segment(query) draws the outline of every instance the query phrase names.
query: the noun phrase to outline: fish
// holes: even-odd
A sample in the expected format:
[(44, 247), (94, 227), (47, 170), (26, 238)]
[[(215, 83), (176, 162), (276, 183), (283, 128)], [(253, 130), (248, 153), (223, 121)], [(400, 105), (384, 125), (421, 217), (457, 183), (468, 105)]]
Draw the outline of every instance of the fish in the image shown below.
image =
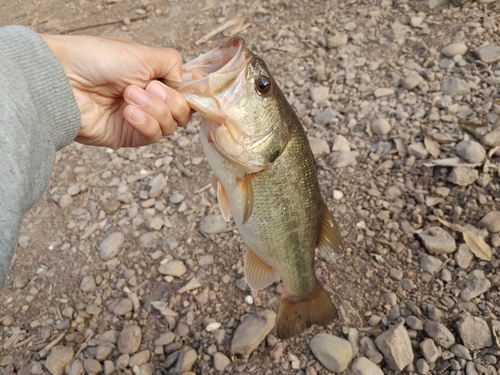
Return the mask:
[(300, 121), (272, 76), (265, 62), (248, 49), (244, 40), (238, 36), (184, 64), (182, 68), (182, 82), (163, 81), (183, 95), (191, 108), (201, 114), (200, 138), (205, 155), (214, 175), (212, 181), (223, 217), (227, 221), (233, 218), (246, 246), (244, 261), (244, 271), (247, 282), (252, 289), (261, 289), (281, 280), (283, 289), (276, 320), (276, 335), (283, 340), (298, 335), (313, 325), (326, 326), (338, 318), (338, 312), (326, 290), (320, 284), (315, 273), (315, 248), (328, 260), (333, 261), (343, 256), (344, 250), (339, 229), (321, 195), (314, 159), (306, 134)]

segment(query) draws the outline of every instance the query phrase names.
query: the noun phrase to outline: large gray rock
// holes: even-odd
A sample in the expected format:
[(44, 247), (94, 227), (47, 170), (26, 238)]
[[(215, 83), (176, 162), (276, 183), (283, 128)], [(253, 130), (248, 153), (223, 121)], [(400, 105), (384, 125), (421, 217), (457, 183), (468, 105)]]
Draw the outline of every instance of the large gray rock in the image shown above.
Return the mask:
[(482, 270), (474, 270), (469, 273), (467, 281), (463, 290), (461, 291), (460, 296), (461, 299), (466, 302), (488, 291), (491, 286), (491, 282), (487, 278)]
[(101, 260), (106, 261), (115, 257), (121, 250), (123, 246), (125, 239), (125, 235), (120, 232), (116, 232), (111, 234), (102, 241), (99, 247), (100, 249), (100, 253), (99, 255)]
[(49, 372), (53, 375), (62, 375), (66, 366), (70, 363), (73, 358), (75, 353), (72, 347), (62, 346), (57, 346), (53, 348), (46, 361), (45, 366)]
[(136, 352), (139, 348), (141, 344), (142, 340), (142, 333), (141, 328), (137, 325), (133, 324), (129, 324), (124, 327), (119, 336), (118, 341), (118, 348), (121, 354), (126, 354), (130, 355)]
[(459, 142), (456, 146), (456, 151), (457, 155), (467, 162), (472, 163), (480, 163), (485, 159), (486, 155), (486, 151), (483, 146), (479, 143), (475, 141), (471, 140), (466, 140)]
[(353, 372), (357, 375), (384, 375), (383, 371), (374, 363), (368, 359), (364, 357), (357, 357), (352, 364), (351, 368)]
[(448, 254), (454, 252), (457, 248), (455, 240), (448, 232), (440, 227), (433, 226), (428, 228), (421, 233), (419, 235), (427, 251), (432, 255)]
[(488, 232), (492, 233), (496, 233), (500, 231), (500, 211), (491, 211), (485, 215), (479, 222), (478, 225), (488, 230)]
[(249, 314), (241, 324), (236, 328), (231, 345), (231, 353), (239, 355), (247, 359), (251, 353), (255, 350), (273, 328), (275, 324), (276, 316), (276, 312), (269, 310)]
[(446, 57), (451, 58), (457, 55), (465, 55), (468, 49), (467, 45), (464, 43), (451, 43), (443, 48), (440, 53)]
[(447, 180), (452, 183), (459, 186), (464, 186), (462, 187), (468, 186), (472, 184), (479, 178), (479, 174), (478, 170), (471, 168), (459, 166), (455, 166), (452, 170), (448, 176)]
[(485, 63), (490, 64), (500, 61), (500, 46), (489, 45), (487, 46), (483, 46), (474, 51), (474, 52), (478, 59)]
[(388, 367), (393, 370), (397, 371), (401, 371), (413, 361), (414, 356), (410, 339), (408, 333), (402, 324), (393, 326), (379, 335), (375, 340), (376, 345), (383, 355)]
[(323, 366), (329, 370), (336, 373), (344, 371), (352, 360), (353, 356), (353, 350), (351, 344), (346, 340), (336, 336), (328, 334), (320, 333), (313, 337), (310, 343), (310, 348), (314, 355)]
[(467, 83), (463, 80), (455, 78), (449, 78), (443, 82), (442, 89), (443, 93), (447, 95), (453, 96), (466, 95), (470, 93), (470, 89)]
[(467, 349), (472, 350), (479, 350), (486, 347), (491, 347), (493, 344), (492, 338), (490, 330), (486, 321), (478, 317), (469, 315), (468, 314), (457, 322), (457, 329), (464, 345)]

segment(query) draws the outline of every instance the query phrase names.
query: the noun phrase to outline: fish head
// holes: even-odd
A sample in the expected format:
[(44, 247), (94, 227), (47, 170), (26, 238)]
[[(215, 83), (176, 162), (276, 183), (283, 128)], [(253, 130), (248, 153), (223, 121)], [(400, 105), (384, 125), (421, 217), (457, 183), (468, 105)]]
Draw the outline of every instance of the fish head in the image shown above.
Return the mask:
[(255, 173), (264, 169), (274, 162), (291, 138), (291, 133), (284, 116), (288, 104), (283, 105), (284, 97), (263, 60), (248, 50), (243, 39), (235, 37), (218, 47), (185, 64), (183, 68), (183, 82), (169, 85), (177, 89), (185, 98), (191, 107), (202, 115), (204, 120), (202, 125), (209, 142), (218, 153), (246, 173)]

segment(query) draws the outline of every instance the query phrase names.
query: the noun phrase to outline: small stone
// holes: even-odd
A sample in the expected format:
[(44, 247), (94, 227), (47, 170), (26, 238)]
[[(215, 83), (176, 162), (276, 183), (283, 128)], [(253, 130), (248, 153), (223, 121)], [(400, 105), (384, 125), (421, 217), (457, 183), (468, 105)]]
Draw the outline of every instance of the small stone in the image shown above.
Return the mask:
[(123, 246), (125, 239), (125, 235), (121, 232), (114, 232), (104, 239), (99, 246), (100, 250), (100, 254), (99, 255), (101, 260), (106, 261), (115, 257), (116, 257), (121, 250)]
[(468, 314), (457, 322), (457, 329), (464, 345), (467, 349), (475, 351), (487, 347), (491, 347), (493, 343), (490, 330), (486, 321), (478, 317), (469, 315)]
[(472, 358), (470, 354), (469, 349), (463, 345), (459, 344), (454, 344), (450, 349), (450, 350), (457, 358), (461, 358), (467, 360), (472, 360)]
[(74, 351), (72, 347), (62, 346), (55, 346), (51, 351), (45, 363), (45, 366), (50, 373), (54, 375), (62, 375), (66, 366), (70, 363), (74, 356)]
[(379, 98), (393, 95), (394, 93), (394, 89), (390, 88), (378, 88), (374, 90), (374, 96), (377, 98)]
[(419, 235), (427, 251), (432, 255), (448, 254), (454, 252), (457, 248), (455, 240), (448, 232), (440, 227), (433, 227), (428, 228)]
[(209, 332), (211, 332), (216, 330), (220, 328), (221, 327), (221, 323), (219, 322), (211, 322), (213, 323), (209, 323), (206, 327), (206, 331)]
[(170, 197), (169, 199), (170, 203), (175, 204), (179, 204), (184, 201), (185, 197), (184, 195), (178, 192), (174, 192)]
[(93, 356), (96, 360), (101, 361), (108, 359), (112, 353), (115, 346), (108, 343), (103, 343), (103, 344), (93, 347), (89, 347), (86, 351)]
[(330, 334), (321, 333), (314, 336), (310, 342), (310, 348), (314, 355), (324, 367), (333, 372), (341, 372), (346, 369), (353, 358), (353, 350), (351, 344), (346, 340)]
[(172, 332), (166, 332), (166, 333), (161, 334), (159, 338), (155, 340), (154, 344), (157, 346), (165, 346), (173, 342), (175, 338), (175, 334)]
[(342, 191), (338, 190), (335, 190), (334, 188), (333, 193), (333, 198), (336, 200), (340, 200), (344, 197), (344, 193)]
[(340, 34), (342, 35), (333, 36), (327, 39), (327, 46), (329, 49), (341, 47), (346, 45), (348, 40), (348, 36), (345, 34)]
[(96, 360), (92, 358), (86, 358), (84, 362), (84, 367), (87, 373), (94, 374), (100, 374), (103, 369), (101, 364)]
[(468, 186), (474, 183), (479, 177), (479, 173), (476, 169), (458, 166), (454, 167), (448, 176), (447, 180), (450, 182), (455, 184), (459, 186)]
[(196, 277), (194, 277), (190, 280), (189, 280), (187, 284), (186, 284), (176, 292), (181, 293), (182, 293), (201, 287), (201, 283), (199, 281)]
[(481, 139), (481, 143), (487, 147), (492, 148), (499, 146), (500, 146), (500, 127), (497, 127), (497, 128), (490, 132), (484, 135)]
[(408, 153), (416, 158), (423, 159), (427, 158), (429, 154), (424, 144), (420, 142), (415, 142), (417, 143), (413, 143), (408, 146)]
[(423, 77), (417, 72), (416, 71), (412, 71), (406, 76), (402, 82), (402, 87), (407, 90), (412, 90), (415, 88), (423, 81)]
[(83, 292), (87, 292), (92, 291), (96, 289), (96, 282), (94, 276), (90, 275), (88, 275), (83, 278), (80, 284), (80, 288)]
[(410, 315), (406, 317), (406, 323), (408, 327), (414, 330), (418, 331), (423, 330), (423, 324), (421, 320), (420, 319), (413, 315)]
[(478, 223), (478, 226), (482, 227), (486, 229), (491, 233), (495, 233), (500, 232), (500, 211), (491, 211), (485, 215)]
[(374, 363), (368, 359), (364, 357), (357, 357), (353, 362), (351, 368), (353, 372), (357, 375), (382, 375), (384, 374), (382, 370)]
[(313, 137), (308, 137), (308, 140), (315, 159), (317, 159), (324, 156), (329, 154), (330, 153), (330, 149), (328, 143), (323, 139), (321, 139)]
[(449, 78), (443, 82), (442, 89), (443, 93), (447, 95), (454, 96), (458, 96), (470, 94), (470, 89), (467, 83), (463, 80), (455, 78)]
[(458, 248), (454, 255), (454, 258), (458, 266), (465, 269), (468, 268), (474, 256), (466, 244), (461, 244)]
[(259, 345), (273, 328), (276, 320), (276, 312), (269, 310), (266, 310), (249, 314), (243, 322), (236, 328), (231, 345), (231, 354), (237, 354), (242, 356), (247, 359), (250, 355)]
[(108, 201), (103, 204), (103, 208), (107, 215), (111, 215), (118, 211), (119, 210), (121, 206), (121, 202), (116, 200), (114, 201)]
[(376, 345), (382, 354), (389, 368), (396, 371), (402, 371), (408, 364), (412, 363), (414, 357), (410, 339), (408, 333), (402, 324), (398, 324), (391, 327), (379, 335), (375, 340)]
[(71, 186), (67, 189), (67, 193), (72, 196), (75, 196), (79, 194), (81, 190), (79, 185), (76, 184)]
[(128, 298), (124, 298), (119, 301), (119, 302), (115, 307), (113, 310), (113, 314), (120, 316), (124, 315), (132, 311), (133, 309), (133, 302)]
[(464, 160), (470, 163), (480, 163), (484, 160), (486, 156), (486, 152), (482, 145), (477, 142), (470, 140), (466, 140), (458, 143), (456, 147), (456, 151), (458, 156), (459, 156)]
[(175, 369), (177, 374), (181, 374), (190, 371), (192, 367), (196, 361), (197, 357), (197, 352), (193, 349), (187, 346), (186, 346), (181, 349), (176, 365)]
[(330, 90), (328, 87), (322, 86), (318, 86), (320, 87), (311, 87), (310, 90), (310, 96), (312, 101), (316, 103), (323, 100), (327, 99), (329, 94)]
[(468, 48), (466, 44), (462, 43), (451, 43), (443, 48), (441, 51), (441, 54), (446, 57), (451, 58), (452, 58), (457, 55), (461, 55), (464, 56), (467, 52)]
[(315, 122), (320, 125), (327, 125), (332, 120), (335, 118), (335, 112), (330, 108), (326, 108), (326, 109), (315, 116), (314, 119)]
[(476, 55), (478, 59), (487, 64), (492, 64), (497, 62), (500, 61), (500, 47), (498, 46), (489, 45), (487, 46), (483, 46), (474, 51), (475, 56)]
[(383, 360), (383, 356), (377, 348), (374, 341), (369, 337), (365, 336), (360, 339), (360, 347), (362, 352), (366, 356), (373, 362), (377, 364), (382, 362)]
[(222, 372), (226, 369), (226, 368), (231, 362), (231, 360), (224, 354), (220, 352), (216, 352), (213, 358), (214, 362), (214, 367), (217, 371)]
[(69, 206), (74, 202), (74, 198), (69, 194), (65, 194), (60, 198), (59, 202), (59, 206), (64, 209), (65, 208)]
[(387, 120), (383, 118), (380, 118), (376, 120), (371, 124), (371, 129), (375, 134), (380, 135), (387, 135), (391, 130), (391, 126), (388, 120)]
[(331, 162), (334, 168), (343, 168), (347, 167), (356, 163), (356, 159), (359, 155), (359, 151), (350, 151), (348, 152), (338, 152), (334, 154), (336, 155), (332, 155)]
[(143, 350), (134, 354), (130, 357), (129, 366), (130, 367), (132, 368), (136, 366), (141, 366), (149, 361), (151, 354), (149, 350)]
[(168, 261), (164, 263), (158, 268), (158, 272), (159, 272), (164, 275), (168, 275), (176, 277), (180, 277), (186, 273), (187, 269), (185, 265), (182, 261), (178, 260), (174, 260), (172, 261)]
[(432, 338), (437, 344), (446, 349), (450, 348), (451, 346), (455, 344), (455, 338), (448, 328), (441, 323), (429, 321), (424, 324), (424, 329), (428, 336)]
[(351, 151), (351, 148), (348, 140), (342, 135), (336, 135), (333, 142), (331, 150), (332, 152), (337, 151)]
[(460, 294), (460, 298), (466, 302), (488, 291), (491, 286), (491, 282), (486, 278), (482, 270), (474, 270), (469, 273), (467, 283), (466, 281), (465, 287)]
[(425, 255), (421, 257), (420, 262), (420, 267), (425, 271), (431, 274), (433, 274), (437, 273), (440, 269), (443, 263), (440, 259), (437, 258), (430, 255)]
[(440, 355), (440, 352), (435, 343), (433, 339), (429, 338), (425, 338), (420, 344), (420, 348), (423, 356), (427, 362), (432, 363), (436, 362)]
[(206, 236), (210, 234), (216, 234), (226, 232), (228, 231), (227, 223), (224, 219), (222, 215), (218, 214), (219, 215), (208, 215), (203, 218), (199, 223), (198, 228), (199, 232)]
[(149, 248), (154, 247), (159, 236), (157, 231), (153, 232), (147, 232), (141, 235), (137, 240), (137, 244), (140, 248), (145, 249)]
[(120, 353), (129, 355), (135, 353), (139, 348), (141, 344), (142, 340), (142, 332), (139, 326), (134, 324), (130, 324), (125, 326), (121, 332), (118, 341), (118, 348)]
[(423, 358), (419, 358), (416, 362), (415, 365), (416, 369), (419, 374), (425, 375), (429, 373), (430, 368), (427, 362)]
[(83, 364), (80, 360), (76, 359), (71, 365), (70, 370), (68, 375), (83, 375), (85, 370)]
[(167, 186), (167, 179), (161, 174), (159, 174), (153, 178), (149, 184), (150, 188), (149, 193), (149, 198), (156, 198), (161, 196)]

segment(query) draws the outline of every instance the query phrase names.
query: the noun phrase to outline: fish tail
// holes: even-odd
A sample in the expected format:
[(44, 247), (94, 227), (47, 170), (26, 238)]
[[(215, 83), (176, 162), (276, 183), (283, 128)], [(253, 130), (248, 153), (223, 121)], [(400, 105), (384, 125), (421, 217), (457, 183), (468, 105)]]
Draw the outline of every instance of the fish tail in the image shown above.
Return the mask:
[(277, 336), (282, 339), (286, 339), (299, 334), (306, 329), (315, 324), (324, 326), (330, 323), (334, 320), (338, 318), (338, 312), (336, 308), (333, 304), (329, 296), (322, 286), (318, 284), (314, 291), (304, 298), (298, 301), (294, 299), (285, 292), (280, 302), (277, 318)]

